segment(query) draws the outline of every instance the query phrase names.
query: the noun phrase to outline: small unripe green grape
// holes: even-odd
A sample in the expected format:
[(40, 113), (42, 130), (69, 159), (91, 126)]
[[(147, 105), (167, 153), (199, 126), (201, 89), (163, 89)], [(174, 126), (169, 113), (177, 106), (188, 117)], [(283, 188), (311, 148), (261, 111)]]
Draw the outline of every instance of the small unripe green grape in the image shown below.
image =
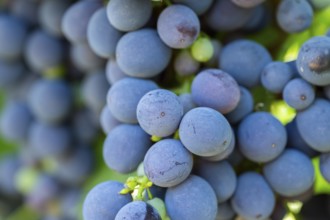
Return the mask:
[(31, 167), (24, 167), (26, 168), (21, 168), (16, 175), (15, 180), (15, 184), (18, 191), (24, 194), (27, 194), (32, 191), (37, 181), (38, 175), (39, 177), (38, 171)]
[(163, 201), (159, 198), (154, 198), (152, 199), (147, 201), (147, 203), (154, 207), (158, 212), (161, 218), (162, 219), (166, 219), (167, 215), (165, 205)]
[(214, 49), (210, 39), (207, 37), (200, 37), (194, 42), (191, 48), (191, 53), (193, 58), (198, 61), (201, 62), (205, 62), (209, 61), (212, 57), (214, 52)]

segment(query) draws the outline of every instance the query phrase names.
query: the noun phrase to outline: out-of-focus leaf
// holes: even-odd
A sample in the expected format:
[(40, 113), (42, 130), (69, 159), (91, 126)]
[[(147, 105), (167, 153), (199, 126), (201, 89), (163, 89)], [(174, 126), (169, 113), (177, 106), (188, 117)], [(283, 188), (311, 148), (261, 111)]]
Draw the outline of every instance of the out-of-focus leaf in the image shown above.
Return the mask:
[[(17, 144), (11, 142), (6, 140), (6, 139), (1, 136), (1, 133), (0, 135), (0, 158), (8, 154), (10, 154), (16, 152), (18, 149)], [(2, 111), (5, 101), (5, 93), (2, 91), (0, 91), (0, 108)]]
[(38, 219), (38, 214), (36, 212), (25, 206), (23, 206), (21, 207), (9, 216), (10, 217), (5, 218), (5, 220), (25, 220), (23, 219), (29, 220), (33, 220)]

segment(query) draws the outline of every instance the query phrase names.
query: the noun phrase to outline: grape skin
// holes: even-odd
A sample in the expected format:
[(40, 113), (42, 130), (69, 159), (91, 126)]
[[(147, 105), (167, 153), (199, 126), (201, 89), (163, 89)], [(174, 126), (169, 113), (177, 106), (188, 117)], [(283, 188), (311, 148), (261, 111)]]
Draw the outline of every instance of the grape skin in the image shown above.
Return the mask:
[(311, 25), (313, 17), (313, 10), (308, 1), (304, 0), (282, 0), (278, 6), (276, 15), (277, 21), (280, 27), (285, 31), (289, 33), (292, 33), (301, 32), (305, 30)]
[(94, 186), (92, 190), (90, 190), (85, 199), (83, 205), (83, 214), (84, 220), (94, 220), (115, 219), (116, 215), (121, 208), (133, 200), (130, 194), (122, 195), (118, 193), (124, 188), (124, 184), (116, 181), (108, 181), (104, 182), (98, 184), (98, 185)]
[(207, 69), (200, 72), (194, 79), (192, 83), (191, 90), (192, 97), (194, 102), (199, 106), (212, 108), (224, 114), (229, 112), (235, 109), (239, 102), (240, 98), (240, 91), (239, 87), (237, 83), (233, 77), (227, 73), (221, 70), (217, 69)]
[(236, 212), (240, 215), (246, 219), (252, 220), (265, 219), (270, 216), (274, 209), (275, 205), (275, 197), (270, 187), (266, 181), (263, 176), (255, 172), (250, 171), (242, 174), (238, 177), (237, 186), (236, 190), (231, 200), (231, 204), (235, 212)]
[(272, 61), (272, 59), (268, 51), (261, 45), (253, 41), (247, 40), (236, 40), (226, 45), (222, 50), (221, 54), (219, 58), (219, 67), (224, 71), (230, 74), (237, 82), (239, 84), (245, 87), (250, 88), (259, 84), (262, 71), (264, 67)]
[(207, 182), (207, 181), (198, 176), (194, 175), (190, 175), (185, 181), (178, 185), (173, 187), (168, 188), (165, 197), (165, 204), (167, 209), (167, 213), (169, 217), (173, 220), (214, 220), (216, 216), (217, 212), (217, 201), (216, 196), (211, 186)]
[(271, 186), (274, 191), (281, 195), (286, 196), (296, 196), (306, 191), (313, 185), (314, 179), (314, 169), (312, 164), (309, 158), (304, 154), (299, 151), (292, 149), (286, 149), (280, 156), (274, 160), (268, 163), (264, 166), (263, 171), (265, 177)]
[(145, 156), (143, 164), (145, 173), (152, 182), (158, 186), (165, 187), (172, 187), (179, 184), (185, 180), (189, 175), (192, 169), (193, 165), (193, 161), (191, 153), (184, 147), (180, 141), (172, 139), (166, 139), (158, 142), (153, 145), (148, 151)]
[(113, 0), (108, 3), (107, 8), (107, 14), (109, 22), (118, 30), (127, 32), (136, 30), (144, 26), (148, 21), (151, 16), (152, 12), (152, 5), (150, 0), (138, 0), (140, 1), (132, 0)]
[(120, 39), (117, 45), (116, 50), (116, 56), (118, 65), (123, 72), (128, 75), (133, 77), (144, 78), (149, 78), (157, 75), (161, 73), (166, 67), (169, 63), (172, 53), (171, 49), (164, 44), (160, 38), (155, 30), (151, 29), (139, 29), (139, 30), (127, 33)]
[(228, 122), (222, 114), (210, 108), (204, 107), (199, 107), (191, 110), (185, 114), (180, 124), (179, 131), (180, 138), (183, 144), (188, 150), (194, 154), (201, 156), (214, 156), (223, 152), (228, 148), (233, 137), (231, 128)]
[(330, 151), (330, 119), (330, 102), (324, 99), (319, 98), (314, 101), (314, 103), (306, 109), (297, 113), (296, 120), (298, 130), (301, 136), (308, 145), (315, 150), (321, 152), (326, 152)]
[(286, 103), (290, 106), (297, 110), (302, 110), (306, 108), (312, 104), (315, 98), (315, 92), (313, 86), (304, 80), (300, 78), (298, 78), (289, 81), (284, 88), (283, 93), (283, 98)]
[(103, 58), (109, 58), (115, 56), (116, 47), (119, 40), (123, 34), (112, 26), (109, 22), (107, 17), (106, 8), (99, 8), (93, 15), (90, 20), (88, 24), (87, 33), (87, 39), (90, 46), (94, 53)]
[(176, 48), (176, 49), (189, 47), (195, 41), (199, 34), (200, 30), (200, 23), (198, 18), (194, 11), (187, 7), (183, 5), (172, 5), (163, 10), (158, 18), (157, 25), (157, 30), (160, 37), (165, 44), (172, 48)]
[(243, 119), (238, 128), (238, 145), (240, 150), (245, 157), (252, 161), (259, 162), (267, 162), (272, 160), (279, 156), (284, 149), (286, 145), (287, 141), (287, 134), (285, 129), (283, 125), (273, 116), (267, 112), (256, 112), (252, 113)]
[(138, 166), (143, 160), (144, 156), (148, 150), (152, 143), (151, 142), (149, 135), (144, 132), (138, 125), (122, 124), (117, 126), (111, 131), (107, 135), (106, 139), (103, 146), (103, 158), (107, 166), (112, 169), (118, 172), (123, 173), (129, 173), (135, 170)]
[(165, 137), (170, 135), (174, 133), (178, 127), (180, 123), (181, 119), (183, 115), (183, 108), (182, 104), (177, 96), (172, 92), (168, 90), (162, 89), (157, 89), (149, 92), (144, 95), (140, 100), (137, 107), (136, 112), (138, 121), (143, 130), (145, 130), (148, 134), (153, 135), (160, 137)]

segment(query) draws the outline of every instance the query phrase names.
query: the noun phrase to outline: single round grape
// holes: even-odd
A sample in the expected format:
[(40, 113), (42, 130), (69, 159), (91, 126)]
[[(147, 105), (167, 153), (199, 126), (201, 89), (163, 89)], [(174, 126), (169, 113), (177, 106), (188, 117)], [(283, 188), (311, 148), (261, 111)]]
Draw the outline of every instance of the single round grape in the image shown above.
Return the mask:
[(49, 33), (56, 36), (61, 36), (63, 35), (61, 25), (62, 19), (67, 9), (69, 8), (70, 4), (68, 1), (64, 0), (46, 0), (41, 2), (40, 7), (38, 11), (38, 20), (43, 29)]
[(64, 62), (65, 50), (63, 42), (49, 34), (41, 30), (37, 30), (30, 35), (27, 41), (24, 56), (31, 68), (36, 71), (41, 72), (48, 70), (48, 69), (56, 67), (60, 65)]
[(64, 36), (71, 42), (77, 44), (82, 43), (86, 43), (87, 39), (87, 31), (88, 23), (94, 12), (98, 10), (102, 6), (99, 1), (94, 1), (82, 0), (84, 1), (79, 1), (71, 5), (65, 12), (62, 19), (61, 25)]
[(304, 0), (282, 0), (278, 6), (276, 14), (277, 21), (280, 27), (285, 31), (289, 33), (292, 33), (301, 32), (307, 29), (311, 25), (313, 17), (313, 10), (311, 6), (308, 1)]
[(217, 214), (217, 199), (214, 191), (210, 185), (205, 180), (200, 177), (194, 175), (190, 175), (185, 181), (178, 185), (173, 187), (168, 188), (165, 197), (165, 202), (167, 213), (171, 220), (214, 220)]
[(26, 103), (18, 101), (11, 101), (5, 106), (1, 114), (0, 126), (2, 135), (7, 139), (15, 141), (21, 141), (26, 140), (30, 126), (33, 120), (33, 117), (31, 112)]
[(229, 123), (222, 114), (210, 108), (204, 107), (199, 107), (191, 110), (185, 114), (180, 124), (179, 131), (180, 138), (183, 144), (188, 150), (194, 154), (201, 156), (213, 156), (225, 151), (229, 147), (233, 134)]
[(24, 46), (25, 44), (25, 40), (27, 33), (27, 28), (23, 22), (15, 17), (2, 13), (0, 16), (0, 57), (1, 59), (10, 60), (16, 59), (20, 57), (23, 51)]
[(214, 49), (211, 40), (207, 38), (203, 37), (198, 39), (193, 43), (193, 44), (191, 48), (192, 55), (197, 61), (201, 62), (205, 62), (209, 61), (212, 57), (214, 52)]
[(299, 78), (296, 78), (289, 81), (284, 88), (283, 93), (283, 98), (286, 103), (290, 106), (297, 110), (302, 110), (306, 108), (312, 104), (315, 98), (315, 92), (313, 86), (307, 82), (303, 79)]
[(264, 166), (263, 171), (265, 177), (274, 191), (281, 195), (286, 196), (295, 196), (300, 194), (304, 192), (310, 188), (313, 184), (314, 180), (314, 169), (311, 161), (306, 155), (299, 151), (292, 149), (286, 149), (280, 156), (274, 160), (268, 163)]
[(250, 91), (247, 89), (241, 86), (240, 87), (240, 99), (238, 105), (232, 111), (225, 115), (225, 116), (230, 123), (232, 124), (236, 124), (242, 120), (246, 116), (253, 112), (254, 106), (254, 100), (252, 95)]
[(70, 113), (73, 102), (73, 97), (71, 89), (68, 84), (64, 81), (60, 80), (50, 80), (40, 79), (35, 82), (31, 89), (28, 99), (28, 103), (30, 108), (35, 117), (40, 120), (49, 123), (57, 123), (62, 121), (68, 117)]
[(119, 41), (117, 45), (116, 52), (116, 56), (118, 65), (122, 71), (128, 75), (133, 77), (148, 78), (155, 76), (161, 73), (167, 66), (169, 64), (172, 53), (171, 49), (164, 44), (160, 38), (155, 30), (151, 29), (141, 29), (136, 31), (130, 32), (124, 35)]
[(158, 87), (153, 81), (128, 77), (120, 80), (113, 85), (108, 92), (107, 97), (107, 105), (111, 112), (114, 117), (118, 120), (125, 123), (138, 123), (137, 114), (137, 107), (140, 100), (144, 95), (150, 91), (157, 89)]
[(138, 29), (144, 26), (148, 21), (151, 16), (152, 12), (152, 4), (150, 0), (138, 0), (140, 1), (132, 0), (111, 0), (107, 6), (107, 15), (110, 22), (115, 28), (121, 31), (133, 31)]
[(268, 51), (261, 45), (253, 41), (247, 40), (237, 40), (230, 43), (223, 48), (219, 60), (219, 67), (224, 71), (230, 74), (240, 85), (250, 88), (259, 84), (262, 71), (266, 65), (270, 63), (272, 59)]
[(215, 192), (217, 197), (218, 203), (225, 202), (233, 195), (236, 188), (237, 180), (236, 174), (233, 168), (227, 161), (215, 162), (211, 162), (203, 160), (199, 160), (196, 165), (195, 171), (197, 175), (205, 179), (211, 186)]
[(171, 5), (162, 11), (158, 18), (157, 25), (157, 30), (160, 37), (165, 44), (172, 48), (176, 48), (177, 49), (182, 48), (186, 48), (193, 44), (193, 43), (197, 38), (199, 34), (200, 30), (200, 23), (198, 18), (194, 11), (188, 7), (183, 5)]
[(157, 210), (147, 203), (143, 201), (134, 201), (127, 204), (120, 209), (116, 215), (115, 220), (125, 220), (129, 219), (140, 220), (147, 220), (145, 219), (152, 220), (161, 220), (161, 218)]
[(243, 119), (243, 121), (239, 124), (237, 137), (238, 139), (238, 145), (240, 150), (245, 157), (252, 161), (257, 162), (267, 162), (272, 160), (279, 156), (285, 148), (287, 141), (287, 134), (285, 129), (283, 125), (273, 116), (267, 112), (256, 112), (252, 113)]
[(318, 36), (316, 37), (312, 37), (301, 46), (296, 62), (296, 65), (300, 75), (303, 78), (310, 83), (314, 85), (323, 86), (330, 84), (330, 38), (325, 36)]
[(264, 88), (273, 93), (281, 93), (283, 90), (285, 86), (293, 76), (294, 74), (291, 70), (291, 68), (286, 63), (280, 62), (272, 62), (267, 65), (266, 65), (261, 74), (261, 82)]
[[(234, 211), (245, 219), (255, 219), (253, 220), (262, 219), (266, 219), (270, 216), (274, 209), (275, 205), (275, 197), (270, 187), (266, 181), (263, 176), (255, 172), (245, 172), (238, 177), (237, 183), (237, 187), (233, 196), (231, 200), (231, 204)], [(280, 180), (279, 175), (277, 178)]]
[(319, 98), (314, 101), (314, 103), (306, 109), (301, 111), (297, 113), (296, 120), (298, 130), (301, 136), (308, 145), (315, 150), (321, 152), (329, 152), (330, 150), (330, 105), (329, 101)]
[(151, 142), (149, 135), (144, 132), (138, 125), (122, 124), (117, 126), (111, 131), (107, 135), (106, 139), (103, 146), (103, 158), (108, 167), (118, 172), (123, 173), (129, 173), (135, 170), (142, 161), (145, 155), (152, 143)]
[(145, 94), (140, 100), (137, 106), (136, 112), (138, 121), (143, 130), (145, 130), (148, 134), (153, 135), (160, 137), (165, 137), (170, 135), (174, 133), (178, 127), (180, 122), (183, 115), (183, 106), (178, 97), (172, 92), (168, 90), (162, 89), (155, 89)]
[(28, 136), (28, 143), (29, 147), (33, 150), (38, 157), (57, 156), (62, 155), (70, 150), (72, 143), (72, 136), (69, 128), (65, 126), (59, 126), (43, 124), (38, 122), (31, 125)]
[(198, 106), (209, 107), (214, 109), (224, 114), (229, 112), (233, 110), (238, 105), (240, 98), (240, 90), (238, 85), (234, 78), (227, 73), (221, 70), (217, 69), (206, 69), (199, 73), (194, 79), (192, 83), (191, 89), (191, 93), (194, 101)]
[(95, 220), (114, 219), (120, 209), (124, 206), (132, 201), (132, 196), (129, 194), (122, 195), (118, 193), (124, 188), (124, 184), (116, 181), (108, 181), (100, 183), (93, 188), (87, 195), (84, 201), (83, 206), (83, 216), (84, 220)]
[(109, 22), (107, 16), (106, 8), (104, 7), (97, 10), (93, 15), (90, 20), (88, 24), (87, 33), (87, 39), (90, 46), (94, 53), (103, 58), (107, 58), (114, 57), (117, 44), (122, 35), (123, 34), (113, 27)]
[(143, 162), (145, 174), (146, 174), (150, 181), (152, 181), (155, 185), (163, 187), (172, 187), (181, 183), (188, 177), (192, 170), (193, 164), (192, 154), (184, 147), (180, 141), (172, 139), (165, 139), (155, 143), (146, 154)]

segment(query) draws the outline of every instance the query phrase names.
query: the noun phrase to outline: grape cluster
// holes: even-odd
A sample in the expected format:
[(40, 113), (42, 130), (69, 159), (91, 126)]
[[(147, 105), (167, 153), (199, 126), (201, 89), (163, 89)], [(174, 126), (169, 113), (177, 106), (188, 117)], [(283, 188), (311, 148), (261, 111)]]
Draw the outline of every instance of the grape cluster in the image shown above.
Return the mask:
[[(302, 214), (303, 219), (330, 219), (330, 213), (325, 213), (328, 196), (314, 196), (315, 176), (319, 173), (330, 184), (330, 30), (322, 36), (309, 36), (294, 58), (276, 61), (273, 47), (254, 39), (253, 35), (275, 28), (283, 35), (308, 32), (318, 11), (330, 6), (330, 2), (317, 0), (121, 0), (0, 0), (0, 89), (4, 99), (0, 120), (0, 135), (16, 148), (15, 153), (0, 157), (0, 218), (5, 217), (20, 205), (25, 204), (38, 213), (38, 220), (76, 220), (78, 211), (84, 220), (170, 220), (252, 220), (282, 220), (287, 213), (288, 201), (298, 200), (304, 203)], [(97, 184), (84, 195), (83, 186), (95, 167), (102, 162), (113, 171), (129, 175), (125, 183), (112, 179)], [(295, 113), (288, 115), (272, 111), (269, 102), (280, 103), (281, 108)], [(97, 151), (91, 147), (97, 145), (98, 139), (102, 140), (102, 158), (94, 158)], [(311, 162), (318, 158), (318, 168)], [(80, 202), (83, 210), (76, 211)]]
[[(33, 210), (37, 215), (36, 219), (60, 219), (70, 220), (77, 219), (78, 207), (83, 195), (83, 185), (92, 172), (95, 166), (95, 159), (92, 147), (95, 143), (100, 131), (99, 117), (106, 102), (106, 94), (110, 86), (106, 79), (104, 67), (106, 62), (94, 53), (87, 41), (87, 24), (95, 11), (102, 7), (101, 1), (83, 1), (75, 3), (65, 0), (12, 0), (14, 1), (0, 1), (0, 87), (3, 106), (0, 116), (0, 132), (3, 145), (12, 145), (13, 150), (4, 155), (1, 148), (0, 169), (0, 219), (6, 219), (21, 206), (26, 206)], [(80, 21), (72, 20), (72, 16)], [(84, 23), (80, 17), (86, 19)], [(74, 32), (71, 38), (70, 31)]]
[[(131, 176), (125, 184), (112, 180), (98, 184), (88, 193), (84, 201), (83, 214), (85, 220), (126, 219), (223, 220), (232, 219), (236, 216), (243, 219), (282, 219), (285, 214), (284, 201), (298, 199), (304, 195), (311, 196), (315, 177), (315, 172), (311, 158), (320, 155), (320, 170), (325, 179), (330, 180), (330, 147), (330, 82), (327, 77), (330, 72), (330, 38), (326, 36), (312, 37), (303, 44), (296, 59), (289, 62), (273, 61), (272, 55), (262, 44), (239, 36), (222, 46), (215, 33), (242, 30), (247, 32), (262, 30), (271, 19), (270, 10), (264, 1), (223, 0), (205, 1), (184, 0), (159, 2), (127, 0), (112, 0), (94, 14), (89, 22), (87, 39), (93, 51), (101, 57), (109, 58), (106, 73), (111, 86), (107, 94), (107, 102), (102, 111), (100, 121), (106, 136), (103, 146), (103, 159), (109, 168), (123, 174), (131, 173), (137, 170), (137, 176)], [(313, 19), (314, 8), (321, 7), (314, 1), (298, 0), (283, 0), (277, 5), (275, 18), (282, 31), (289, 33), (301, 32), (310, 27)], [(296, 116), (285, 122), (281, 121), (254, 100), (256, 87), (283, 100), (286, 106), (296, 111)]]

